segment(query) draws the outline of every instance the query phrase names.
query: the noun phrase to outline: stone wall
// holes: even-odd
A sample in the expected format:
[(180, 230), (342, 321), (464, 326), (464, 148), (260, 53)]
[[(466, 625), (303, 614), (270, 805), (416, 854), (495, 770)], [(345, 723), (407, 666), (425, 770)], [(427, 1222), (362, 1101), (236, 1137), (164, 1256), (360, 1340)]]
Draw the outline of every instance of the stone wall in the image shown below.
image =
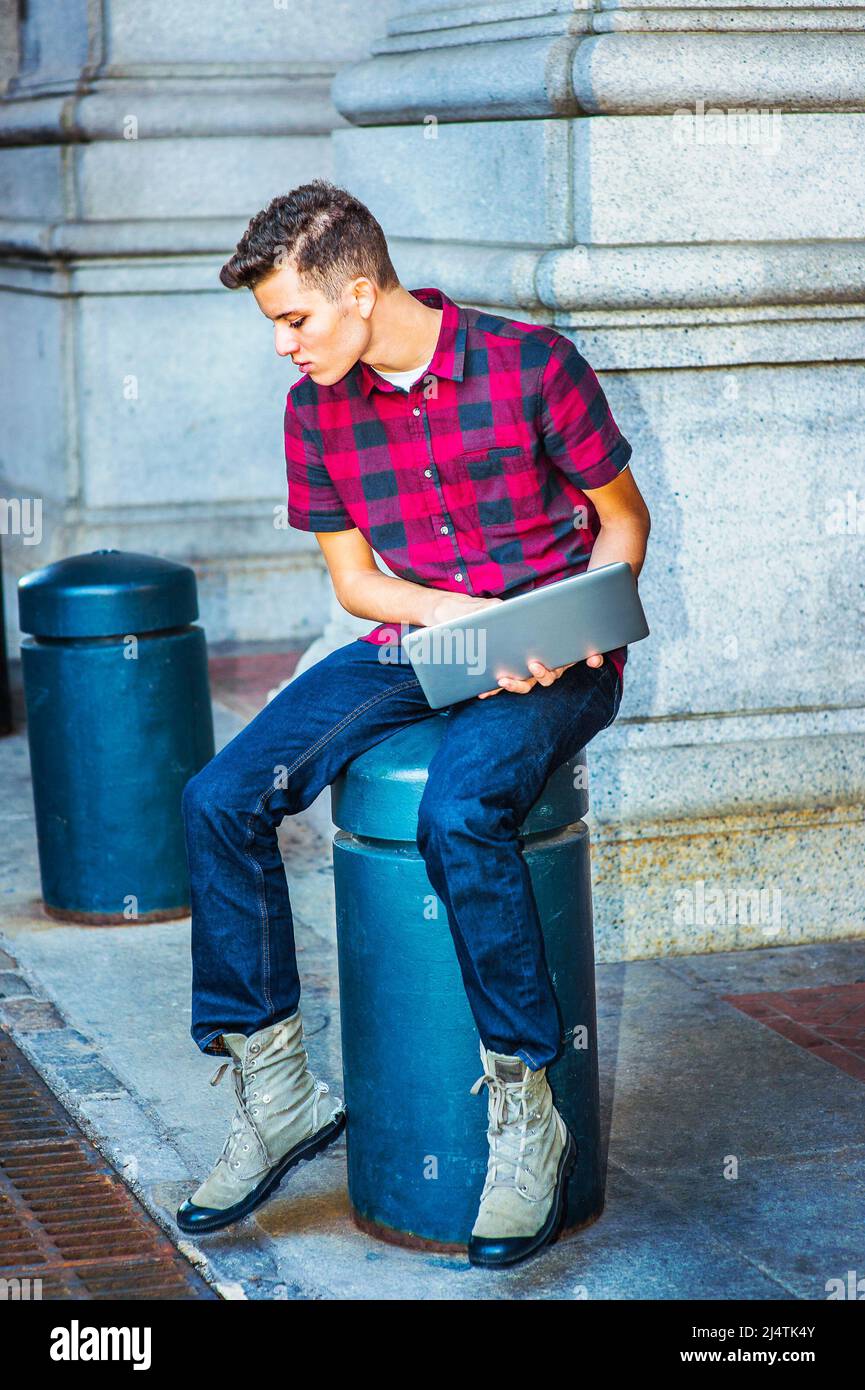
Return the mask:
[(281, 415), (294, 372), (274, 354), (271, 334), (248, 292), (231, 294), (218, 282), (218, 271), (256, 211), (278, 193), (332, 169), (331, 130), (344, 123), (329, 98), (330, 83), (341, 66), (368, 52), (388, 6), (329, 0), (313, 9), (274, 2), (239, 6), (232, 0), (191, 0), (175, 8), (124, 0), (93, 5), (84, 0), (29, 0), (20, 36), (21, 64), (0, 102), (0, 412), (4, 424), (0, 466), (4, 498), (41, 499), (41, 542), (4, 536), (7, 624), (13, 652), (18, 634), (15, 584), (20, 574), (67, 554), (109, 545), (193, 562), (209, 638), (299, 638), (319, 632), (330, 589), (314, 540), (276, 526), (286, 498)]
[[(4, 197), (2, 284), (10, 322), (0, 408), (14, 426), (2, 459), (9, 487), (45, 496), (46, 543), (32, 549), (4, 537), (9, 605), (15, 571), (96, 544), (148, 550), (193, 561), (199, 574), (209, 636), (316, 636), (305, 664), (369, 625), (337, 609), (314, 537), (274, 529), (273, 507), (284, 500), (281, 425), (286, 373), (247, 298), (222, 291), (215, 273), (254, 211), (274, 193), (323, 172), (367, 200), (382, 223), (405, 286), (439, 285), (458, 301), (554, 326), (574, 340), (597, 370), (633, 450), (632, 468), (654, 516), (641, 590), (653, 637), (632, 647), (620, 716), (590, 749), (598, 951), (602, 959), (862, 935), (865, 466), (863, 432), (865, 4), (789, 4), (557, 3), (326, 5), (315, 12), (262, 6), (239, 36), (228, 4), (188, 4), (160, 28), (153, 5), (109, 0), (105, 31), (88, 28), (84, 0), (49, 19), (48, 0), (32, 0), (23, 45), (24, 65), (0, 106), (0, 184)], [(137, 139), (123, 138), (128, 116), (137, 118)]]
[(552, 325), (572, 338), (599, 372), (618, 419), (634, 447), (632, 468), (654, 516), (649, 555), (640, 583), (653, 637), (631, 648), (621, 713), (590, 749), (597, 937), (604, 959), (840, 937), (863, 932), (863, 544), (865, 540), (865, 446), (863, 432), (865, 5), (629, 3), (558, 7), (446, 5), (406, 0), (375, 55), (340, 72), (331, 91), (350, 127), (334, 132), (335, 175), (374, 205), (390, 236), (403, 282), (443, 285), (455, 298)]

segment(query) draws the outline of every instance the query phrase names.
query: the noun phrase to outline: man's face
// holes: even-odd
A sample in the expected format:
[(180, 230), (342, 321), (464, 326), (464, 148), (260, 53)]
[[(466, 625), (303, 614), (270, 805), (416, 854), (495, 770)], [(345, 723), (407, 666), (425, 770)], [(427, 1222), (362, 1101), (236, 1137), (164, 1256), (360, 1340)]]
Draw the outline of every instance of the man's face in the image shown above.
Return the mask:
[(274, 345), (278, 355), (289, 358), (319, 384), (332, 385), (346, 375), (370, 344), (370, 316), (374, 302), (374, 289), (367, 280), (348, 282), (338, 303), (327, 300), (317, 289), (304, 285), (293, 266), (287, 265), (271, 273), (252, 292), (261, 311), (274, 322)]

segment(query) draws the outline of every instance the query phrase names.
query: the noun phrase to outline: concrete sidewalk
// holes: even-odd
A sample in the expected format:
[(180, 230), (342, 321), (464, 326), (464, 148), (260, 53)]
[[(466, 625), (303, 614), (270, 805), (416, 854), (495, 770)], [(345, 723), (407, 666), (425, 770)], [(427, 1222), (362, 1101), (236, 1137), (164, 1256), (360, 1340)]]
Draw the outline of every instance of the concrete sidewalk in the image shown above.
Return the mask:
[[(827, 1299), (827, 1282), (865, 1275), (865, 946), (857, 941), (601, 965), (598, 974), (603, 1130), (608, 1163), (606, 1208), (599, 1221), (508, 1273), (475, 1270), (461, 1257), (420, 1253), (380, 1243), (356, 1230), (345, 1189), (345, 1139), (293, 1173), (271, 1201), (240, 1226), (190, 1244), (173, 1225), (173, 1210), (206, 1173), (221, 1148), (231, 1110), (230, 1087), (207, 1085), (218, 1059), (203, 1056), (189, 1039), (189, 920), (145, 926), (94, 928), (55, 923), (41, 911), (26, 735), (21, 731), (0, 742), (2, 858), (0, 865), (0, 1020), (167, 1232), (227, 1297), (390, 1299)], [(331, 851), (308, 821), (286, 819), (279, 833), (291, 889), (304, 993), (301, 1001), (313, 1068), (342, 1095)], [(243, 725), (251, 712), (235, 699), (215, 706), (218, 748)], [(485, 1125), (485, 1090), (478, 1100), (478, 1124)]]

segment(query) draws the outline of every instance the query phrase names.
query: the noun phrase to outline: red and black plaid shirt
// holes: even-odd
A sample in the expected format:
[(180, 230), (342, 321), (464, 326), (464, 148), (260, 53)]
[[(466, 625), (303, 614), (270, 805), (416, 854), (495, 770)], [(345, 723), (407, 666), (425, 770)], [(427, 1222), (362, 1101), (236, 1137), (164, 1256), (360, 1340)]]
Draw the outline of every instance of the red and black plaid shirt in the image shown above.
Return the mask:
[[(627, 465), (633, 450), (616, 425), (595, 373), (569, 340), (550, 328), (459, 306), (437, 288), (411, 290), (416, 299), (444, 312), (431, 364), (406, 393), (360, 360), (334, 385), (322, 386), (303, 375), (288, 393), (284, 422), (290, 526), (315, 532), (357, 528), (397, 576), (436, 589), (505, 599), (586, 570), (601, 522), (585, 491), (609, 484)], [(384, 622), (360, 639), (372, 642), (394, 641), (395, 625)], [(622, 679), (627, 646), (607, 653)]]

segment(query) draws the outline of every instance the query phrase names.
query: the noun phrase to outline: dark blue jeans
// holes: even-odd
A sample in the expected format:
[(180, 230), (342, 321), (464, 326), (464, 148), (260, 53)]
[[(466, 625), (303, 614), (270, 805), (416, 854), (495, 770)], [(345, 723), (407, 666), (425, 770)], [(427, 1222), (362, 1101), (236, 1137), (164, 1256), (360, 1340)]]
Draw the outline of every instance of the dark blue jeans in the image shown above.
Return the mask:
[[(294, 1014), (300, 999), (291, 906), (276, 830), (283, 818), (306, 808), (352, 759), (409, 723), (439, 714), (432, 710), (399, 646), (399, 661), (381, 659), (381, 648), (357, 638), (301, 673), (186, 785), (182, 800), (191, 886), (193, 986), (191, 1035), (202, 1051), (216, 1051), (221, 1032), (250, 1034)], [(526, 695), (504, 690), (481, 701), (475, 696), (447, 708), (445, 732), (431, 763), (419, 813), (417, 842), (432, 886), (445, 907), (468, 999), (483, 1043), (490, 1050), (520, 1057), (534, 1070), (554, 1060), (561, 1043), (558, 1011), (544, 956), (542, 930), (517, 831), (554, 771), (615, 719), (622, 694), (615, 669), (607, 659), (598, 670), (578, 662), (547, 688), (536, 684)]]

